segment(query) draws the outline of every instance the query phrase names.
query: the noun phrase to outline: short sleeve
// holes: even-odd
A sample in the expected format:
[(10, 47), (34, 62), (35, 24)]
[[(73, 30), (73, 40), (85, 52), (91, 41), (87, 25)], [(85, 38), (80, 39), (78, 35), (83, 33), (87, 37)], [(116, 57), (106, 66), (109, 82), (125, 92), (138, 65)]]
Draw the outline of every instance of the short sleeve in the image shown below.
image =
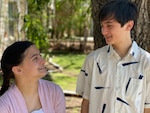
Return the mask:
[(89, 99), (90, 93), (91, 81), (90, 83), (91, 79), (91, 72), (92, 68), (91, 70), (92, 66), (92, 60), (91, 62), (89, 56), (86, 57), (88, 58), (86, 58), (82, 67), (79, 75), (78, 76), (77, 80), (76, 93), (77, 93), (83, 97), (83, 98), (88, 99)]

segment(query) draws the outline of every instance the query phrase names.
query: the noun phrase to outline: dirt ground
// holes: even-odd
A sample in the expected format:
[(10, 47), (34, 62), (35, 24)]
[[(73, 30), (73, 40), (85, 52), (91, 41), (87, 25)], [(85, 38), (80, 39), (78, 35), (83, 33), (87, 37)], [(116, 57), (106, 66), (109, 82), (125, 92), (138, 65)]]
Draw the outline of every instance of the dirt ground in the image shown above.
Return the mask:
[(78, 97), (67, 96), (65, 97), (66, 99), (66, 113), (80, 113), (81, 108), (81, 104), (82, 98)]

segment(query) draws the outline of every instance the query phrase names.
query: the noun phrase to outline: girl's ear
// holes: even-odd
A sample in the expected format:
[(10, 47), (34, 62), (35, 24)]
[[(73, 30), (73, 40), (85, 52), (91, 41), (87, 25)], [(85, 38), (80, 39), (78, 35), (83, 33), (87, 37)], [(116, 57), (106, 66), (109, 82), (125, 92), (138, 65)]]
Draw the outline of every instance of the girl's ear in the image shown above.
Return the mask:
[(21, 72), (21, 70), (19, 66), (13, 66), (12, 68), (12, 72), (17, 75), (19, 75)]
[(132, 20), (131, 20), (127, 22), (127, 30), (131, 30), (132, 29), (134, 25), (134, 21)]

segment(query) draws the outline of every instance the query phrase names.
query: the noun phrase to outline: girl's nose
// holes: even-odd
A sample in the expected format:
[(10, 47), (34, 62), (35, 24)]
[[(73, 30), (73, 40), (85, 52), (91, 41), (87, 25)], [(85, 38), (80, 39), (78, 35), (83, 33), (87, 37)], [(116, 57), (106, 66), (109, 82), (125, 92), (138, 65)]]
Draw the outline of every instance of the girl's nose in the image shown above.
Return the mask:
[(45, 64), (46, 61), (45, 60), (43, 57), (41, 57), (40, 62), (41, 64)]

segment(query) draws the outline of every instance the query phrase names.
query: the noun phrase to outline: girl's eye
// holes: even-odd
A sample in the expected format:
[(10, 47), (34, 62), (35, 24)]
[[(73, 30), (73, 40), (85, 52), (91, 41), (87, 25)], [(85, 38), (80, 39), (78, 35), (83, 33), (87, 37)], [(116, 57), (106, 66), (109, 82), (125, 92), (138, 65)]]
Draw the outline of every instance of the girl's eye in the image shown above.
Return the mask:
[(34, 57), (33, 60), (37, 60), (38, 58), (39, 57)]
[(40, 53), (40, 57), (43, 57), (42, 53), (41, 55)]

